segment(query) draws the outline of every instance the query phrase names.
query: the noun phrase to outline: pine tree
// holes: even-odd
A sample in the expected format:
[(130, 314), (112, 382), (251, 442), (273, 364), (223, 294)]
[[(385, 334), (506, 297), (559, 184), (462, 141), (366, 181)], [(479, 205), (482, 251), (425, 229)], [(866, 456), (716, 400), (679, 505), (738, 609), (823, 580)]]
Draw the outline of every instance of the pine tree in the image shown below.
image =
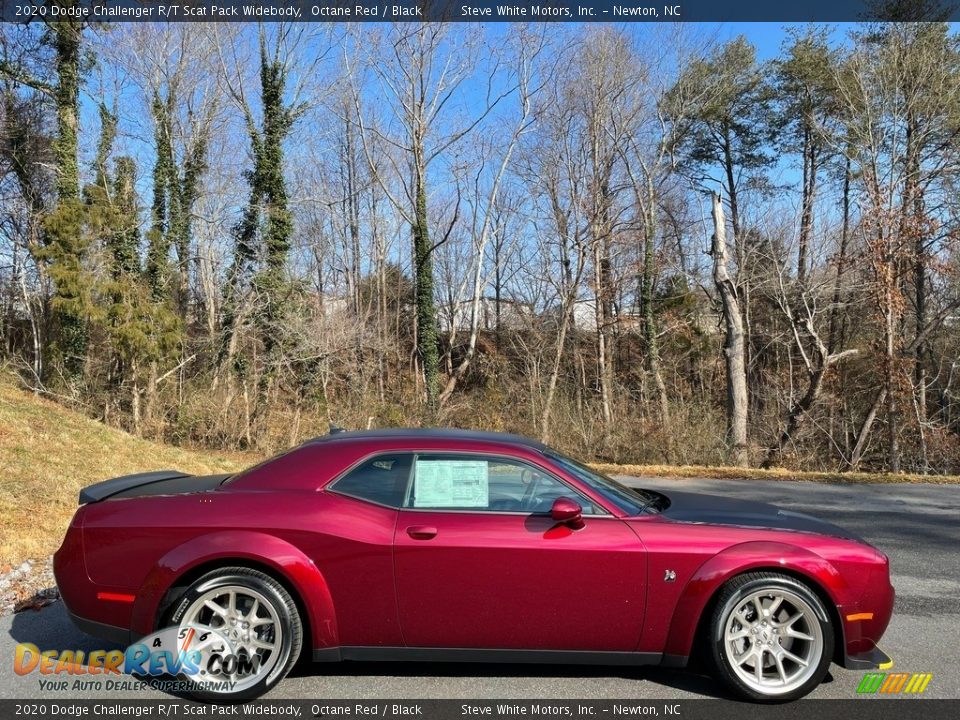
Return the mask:
[(802, 159), (802, 190), (797, 262), (797, 277), (801, 285), (805, 282), (809, 266), (809, 247), (814, 218), (815, 202), (821, 170), (829, 160), (832, 135), (836, 132), (837, 103), (835, 78), (838, 64), (838, 54), (830, 49), (827, 40), (827, 30), (823, 28), (809, 28), (801, 32), (793, 32), (784, 57), (775, 63), (777, 91), (780, 99), (779, 116), (775, 123), (786, 131), (781, 146), (785, 151), (800, 154)]
[(769, 148), (776, 127), (769, 121), (771, 117), (772, 89), (765, 79), (763, 67), (757, 63), (755, 48), (742, 36), (720, 47), (707, 59), (692, 64), (673, 92), (668, 95), (665, 105), (669, 110), (671, 103), (680, 105), (685, 98), (678, 95), (681, 89), (684, 96), (698, 98), (696, 106), (687, 110), (688, 128), (678, 149), (683, 171), (701, 181), (720, 180), (727, 198), (738, 264), (744, 257), (744, 238), (741, 215), (741, 191), (746, 181), (759, 179), (761, 171), (771, 163)]

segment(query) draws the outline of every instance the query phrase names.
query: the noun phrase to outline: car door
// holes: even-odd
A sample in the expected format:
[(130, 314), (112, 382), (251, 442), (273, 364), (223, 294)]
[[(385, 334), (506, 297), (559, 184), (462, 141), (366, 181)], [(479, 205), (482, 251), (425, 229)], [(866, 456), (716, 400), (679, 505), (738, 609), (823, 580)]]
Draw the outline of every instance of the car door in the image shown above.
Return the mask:
[(323, 494), (322, 503), (314, 518), (314, 532), (300, 540), (326, 580), (336, 611), (336, 633), (342, 646), (378, 646), (397, 647), (403, 644), (396, 607), (393, 556), (393, 542), (397, 517), (408, 483), (413, 457), (412, 453), (393, 453), (387, 452), (363, 459), (332, 483)]
[[(395, 539), (396, 584), (401, 627), (407, 647), (611, 651), (633, 651), (638, 644), (644, 613), (646, 560), (642, 544), (627, 525), (542, 468), (514, 458), (481, 454), (417, 454), (411, 480), (398, 520)], [(553, 521), (548, 513), (554, 499), (563, 496), (577, 500), (584, 508), (584, 525), (577, 530)]]

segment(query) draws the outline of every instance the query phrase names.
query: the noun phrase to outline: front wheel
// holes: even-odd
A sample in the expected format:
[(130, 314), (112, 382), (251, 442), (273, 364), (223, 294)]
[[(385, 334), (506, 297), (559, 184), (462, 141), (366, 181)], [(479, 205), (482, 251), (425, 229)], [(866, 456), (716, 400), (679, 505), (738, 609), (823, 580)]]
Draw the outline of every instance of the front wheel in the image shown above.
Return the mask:
[(719, 679), (740, 696), (757, 701), (788, 701), (805, 696), (823, 680), (832, 658), (834, 646), (834, 631), (822, 602), (808, 586), (792, 577), (776, 573), (758, 572), (738, 576), (728, 583), (721, 592), (710, 624), (713, 661)]
[(196, 671), (179, 677), (193, 687), (187, 694), (198, 699), (217, 702), (231, 702), (255, 698), (265, 693), (284, 677), (294, 665), (300, 653), (302, 642), (302, 623), (295, 603), (284, 587), (270, 576), (251, 568), (231, 567), (213, 571), (201, 577), (189, 587), (175, 604), (168, 623), (177, 626), (181, 652), (194, 654)]

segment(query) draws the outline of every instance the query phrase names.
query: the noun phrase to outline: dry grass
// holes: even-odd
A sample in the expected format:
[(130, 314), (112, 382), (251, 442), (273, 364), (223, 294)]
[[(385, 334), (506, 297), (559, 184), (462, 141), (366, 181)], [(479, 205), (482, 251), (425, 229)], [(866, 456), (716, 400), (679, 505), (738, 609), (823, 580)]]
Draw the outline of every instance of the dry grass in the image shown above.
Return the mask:
[(136, 472), (170, 468), (201, 474), (236, 471), (257, 462), (259, 457), (237, 453), (189, 450), (140, 439), (68, 410), (57, 404), (17, 389), (9, 377), (0, 374), (0, 527), (0, 570), (29, 558), (45, 558), (57, 548), (77, 504), (79, 488), (104, 479)]
[(853, 483), (909, 483), (960, 484), (960, 476), (950, 475), (932, 475), (850, 472), (818, 472), (798, 471), (780, 468), (767, 470), (733, 467), (634, 465), (592, 464), (598, 470), (609, 475), (621, 475), (657, 477), (764, 480), (799, 481), (848, 484)]

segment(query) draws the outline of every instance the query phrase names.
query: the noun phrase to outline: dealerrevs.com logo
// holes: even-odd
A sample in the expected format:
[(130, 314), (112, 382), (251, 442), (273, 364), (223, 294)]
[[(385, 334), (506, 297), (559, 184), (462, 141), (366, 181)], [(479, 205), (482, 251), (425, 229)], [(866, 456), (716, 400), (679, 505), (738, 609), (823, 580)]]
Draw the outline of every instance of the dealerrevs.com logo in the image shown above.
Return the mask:
[(924, 693), (933, 677), (932, 673), (881, 673), (866, 673), (857, 688), (857, 694), (862, 695), (882, 694), (887, 695), (914, 695)]
[[(42, 650), (32, 643), (19, 643), (15, 649), (14, 670), (17, 675), (39, 674), (40, 690), (58, 691), (138, 689), (143, 683), (169, 690), (202, 690), (210, 692), (230, 692), (240, 682), (249, 681), (260, 671), (261, 657), (235, 651), (229, 640), (214, 629), (189, 627), (168, 628), (146, 637), (124, 650)], [(172, 684), (160, 679), (172, 677), (182, 678)], [(122, 676), (133, 676), (137, 681)]]

